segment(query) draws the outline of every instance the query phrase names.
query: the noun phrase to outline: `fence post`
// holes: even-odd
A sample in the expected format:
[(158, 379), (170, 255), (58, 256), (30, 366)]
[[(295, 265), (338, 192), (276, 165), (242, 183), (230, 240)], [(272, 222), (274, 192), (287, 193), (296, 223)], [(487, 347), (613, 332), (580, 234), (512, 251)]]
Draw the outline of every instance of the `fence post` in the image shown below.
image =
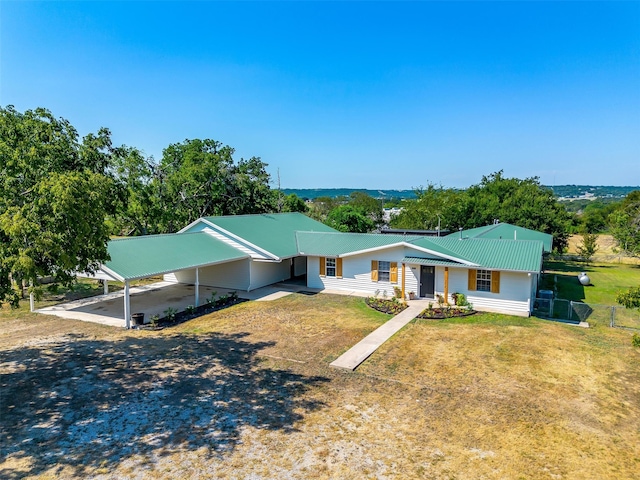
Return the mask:
[(611, 312), (610, 327), (614, 327), (615, 325), (615, 313), (616, 307), (614, 306), (611, 307)]
[(573, 302), (574, 301), (570, 301), (568, 305), (568, 320), (572, 320)]

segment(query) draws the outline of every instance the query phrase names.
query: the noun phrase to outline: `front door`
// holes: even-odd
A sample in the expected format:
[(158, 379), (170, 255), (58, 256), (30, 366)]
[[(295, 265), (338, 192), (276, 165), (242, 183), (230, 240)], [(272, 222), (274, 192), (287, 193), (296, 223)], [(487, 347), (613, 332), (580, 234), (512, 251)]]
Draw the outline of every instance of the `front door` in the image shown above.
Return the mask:
[(434, 298), (435, 276), (435, 267), (422, 265), (420, 271), (420, 297), (427, 298)]

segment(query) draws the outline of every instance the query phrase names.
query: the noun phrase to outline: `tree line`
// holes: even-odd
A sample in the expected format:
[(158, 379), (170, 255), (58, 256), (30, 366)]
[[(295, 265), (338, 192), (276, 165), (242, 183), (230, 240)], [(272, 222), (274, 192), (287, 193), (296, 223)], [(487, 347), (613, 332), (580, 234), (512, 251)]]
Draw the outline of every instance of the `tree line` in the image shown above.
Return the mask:
[[(114, 146), (107, 127), (81, 137), (71, 123), (42, 108), (20, 112), (9, 106), (0, 110), (0, 300), (16, 305), (20, 297), (16, 286), (31, 285), (35, 288), (40, 277), (52, 276), (61, 283), (72, 282), (77, 271), (93, 271), (108, 258), (106, 245), (111, 236), (173, 233), (201, 216), (289, 212), (303, 212), (341, 231), (350, 232), (371, 232), (388, 225), (383, 212), (384, 200), (374, 198), (364, 192), (353, 192), (347, 197), (322, 197), (309, 204), (294, 194), (286, 195), (278, 188), (272, 188), (267, 166), (259, 157), (235, 160), (233, 148), (213, 139), (190, 139), (168, 145), (158, 162), (133, 146)], [(576, 216), (559, 203), (550, 189), (541, 185), (537, 177), (524, 179), (508, 178), (500, 171), (483, 177), (479, 183), (464, 190), (448, 189), (431, 184), (415, 190), (416, 200), (400, 200), (401, 213), (389, 221), (394, 228), (458, 230), (486, 225), (497, 220), (552, 234), (555, 248), (560, 251), (566, 247), (569, 234), (579, 223)], [(608, 212), (605, 221), (626, 253), (639, 255), (640, 192), (633, 192)]]

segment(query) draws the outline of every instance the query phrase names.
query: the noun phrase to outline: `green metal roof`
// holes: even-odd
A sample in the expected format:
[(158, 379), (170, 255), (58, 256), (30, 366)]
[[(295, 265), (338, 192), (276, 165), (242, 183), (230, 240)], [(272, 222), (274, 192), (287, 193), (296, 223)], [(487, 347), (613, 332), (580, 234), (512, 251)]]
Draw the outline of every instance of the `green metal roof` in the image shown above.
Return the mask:
[(464, 266), (459, 263), (452, 260), (443, 259), (425, 258), (419, 257), (407, 256), (402, 259), (403, 264), (404, 263), (434, 266)]
[(423, 238), (410, 242), (414, 245), (436, 251), (451, 252), (455, 258), (459, 258), (488, 269), (534, 272), (539, 272), (541, 268), (543, 245), (542, 241), (471, 238), (457, 238), (449, 236), (442, 238)]
[[(553, 239), (553, 235), (545, 233), (505, 223), (499, 223), (486, 226), (465, 230), (462, 231), (462, 237), (473, 238), (495, 239), (528, 240), (535, 240), (543, 242), (545, 252), (551, 252)], [(446, 238), (460, 238), (460, 232), (449, 234)]]
[(540, 271), (542, 257), (543, 245), (541, 241), (481, 239), (462, 239), (451, 237), (431, 237), (377, 234), (298, 232), (296, 236), (300, 254), (316, 256), (342, 256), (357, 254), (373, 249), (386, 248), (403, 243), (407, 248), (415, 247), (416, 255), (411, 258), (421, 258), (419, 252), (429, 251), (433, 255), (443, 257), (439, 259), (424, 259), (422, 260), (444, 265), (466, 265), (490, 269), (535, 272)]
[(334, 232), (329, 233), (307, 232), (296, 232), (299, 253), (304, 255), (325, 256), (344, 256), (344, 255), (398, 244), (417, 237), (410, 237), (402, 235), (384, 234), (368, 234)]
[(106, 262), (103, 267), (107, 273), (113, 273), (122, 280), (128, 280), (148, 277), (196, 267), (217, 264), (248, 257), (249, 256), (203, 232), (189, 233), (143, 236), (111, 240), (108, 244), (108, 250), (111, 260)]
[(296, 240), (296, 231), (324, 232), (336, 232), (336, 230), (300, 213), (278, 213), (276, 214), (266, 214), (208, 217), (203, 217), (206, 221), (217, 226), (279, 258), (293, 257), (299, 255)]

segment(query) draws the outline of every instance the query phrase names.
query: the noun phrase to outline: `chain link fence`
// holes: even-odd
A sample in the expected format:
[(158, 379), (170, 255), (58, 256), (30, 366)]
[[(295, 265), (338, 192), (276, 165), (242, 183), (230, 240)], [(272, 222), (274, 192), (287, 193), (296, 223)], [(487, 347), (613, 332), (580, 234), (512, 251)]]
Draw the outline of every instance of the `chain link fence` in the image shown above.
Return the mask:
[(619, 306), (589, 304), (561, 299), (536, 298), (534, 305), (534, 315), (541, 318), (550, 319), (563, 322), (573, 323), (588, 322), (591, 326), (602, 325), (606, 325), (613, 327), (636, 329), (640, 330), (640, 311)]

